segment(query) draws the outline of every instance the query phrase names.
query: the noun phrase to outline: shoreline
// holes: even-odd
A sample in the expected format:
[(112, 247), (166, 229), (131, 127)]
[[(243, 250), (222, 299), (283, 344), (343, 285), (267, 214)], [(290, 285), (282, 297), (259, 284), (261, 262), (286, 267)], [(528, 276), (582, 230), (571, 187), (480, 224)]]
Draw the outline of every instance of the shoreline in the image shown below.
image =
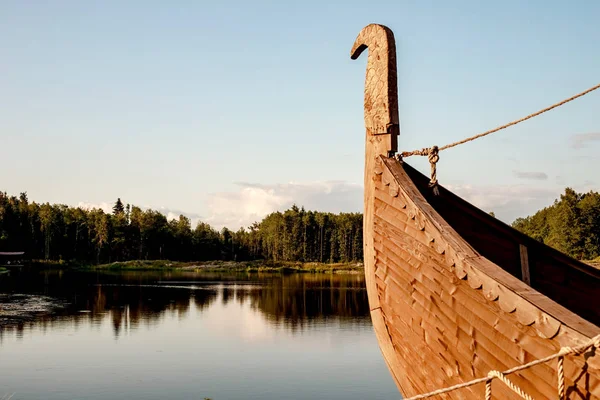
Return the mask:
[(288, 262), (277, 262), (260, 260), (248, 261), (199, 261), (185, 262), (165, 260), (131, 260), (97, 265), (60, 262), (33, 261), (32, 266), (43, 266), (62, 267), (75, 270), (94, 271), (157, 271), (164, 270), (220, 272), (249, 272), (300, 273), (336, 273), (359, 274), (364, 273), (363, 263), (358, 262), (346, 263)]
[[(219, 260), (207, 261), (192, 261), (188, 262), (164, 260), (138, 260), (122, 261), (97, 265), (91, 264), (82, 264), (74, 262), (34, 260), (29, 264), (34, 267), (55, 267), (79, 270), (102, 271), (131, 271), (135, 270), (140, 271), (170, 270), (191, 271), (222, 272), (293, 272), (316, 273), (345, 273), (364, 274), (364, 266), (362, 262), (336, 263), (273, 261), (256, 260), (250, 261), (223, 261)], [(582, 262), (600, 270), (600, 259), (584, 260)], [(0, 274), (9, 272), (8, 268), (0, 267)]]

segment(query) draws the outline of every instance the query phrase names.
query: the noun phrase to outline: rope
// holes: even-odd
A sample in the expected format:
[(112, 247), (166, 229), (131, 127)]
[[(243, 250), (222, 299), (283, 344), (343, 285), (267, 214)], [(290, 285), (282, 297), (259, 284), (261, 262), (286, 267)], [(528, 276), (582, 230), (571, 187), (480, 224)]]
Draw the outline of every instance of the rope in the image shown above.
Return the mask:
[[(409, 157), (414, 155), (427, 156), (429, 157), (432, 172), (431, 181), (435, 181), (434, 192), (437, 192), (437, 176), (434, 177), (434, 172), (436, 172), (435, 162), (431, 162), (431, 155), (434, 150), (436, 155), (441, 151), (469, 142), (507, 128), (515, 125), (537, 116), (574, 100), (600, 88), (600, 83), (582, 92), (529, 115), (501, 126), (495, 128), (456, 142), (448, 144), (442, 147), (434, 146), (430, 148), (424, 148), (420, 150), (407, 151), (397, 155), (400, 161), (404, 158)], [(439, 160), (439, 155), (436, 159)]]
[(439, 160), (439, 150), (436, 145), (429, 150), (428, 155), (428, 159), (430, 163), (431, 169), (431, 176), (429, 186), (433, 188), (434, 195), (439, 195), (438, 183), (437, 176), (437, 169), (436, 165)]
[(523, 391), (522, 389), (517, 386), (507, 378), (506, 379), (505, 375), (498, 371), (494, 370), (488, 373), (488, 377), (493, 378), (493, 377), (497, 378), (507, 385), (508, 387), (524, 399), (527, 400), (533, 400), (533, 398), (524, 392)]
[[(562, 364), (561, 359), (568, 355), (580, 355), (590, 349), (600, 349), (600, 334), (582, 345), (575, 347), (562, 347), (559, 352), (544, 358), (533, 361), (529, 363), (514, 367), (503, 372), (495, 371), (490, 371), (486, 377), (478, 378), (471, 381), (411, 397), (403, 400), (416, 400), (423, 399), (465, 388), (484, 382), (486, 383), (486, 400), (491, 400), (491, 384), (493, 379), (497, 378), (508, 386), (522, 397), (526, 399), (532, 399), (528, 395), (506, 378), (507, 375), (550, 361), (558, 357), (560, 365), (558, 375), (559, 382), (558, 387), (559, 398), (564, 399), (564, 371), (562, 371)], [(561, 381), (562, 383), (562, 395), (561, 392)]]
[(564, 356), (559, 356), (557, 362), (558, 386), (558, 399), (560, 400), (564, 400), (565, 398), (565, 387), (564, 370), (563, 366), (564, 362)]
[[(410, 155), (416, 155), (427, 156), (430, 163), (431, 169), (429, 187), (433, 188), (434, 195), (439, 195), (438, 183), (437, 176), (437, 163), (439, 160), (439, 151), (440, 149), (436, 146), (429, 148), (425, 148), (418, 150), (412, 151)], [(406, 154), (406, 152), (396, 156), (399, 161), (402, 161), (402, 157)]]

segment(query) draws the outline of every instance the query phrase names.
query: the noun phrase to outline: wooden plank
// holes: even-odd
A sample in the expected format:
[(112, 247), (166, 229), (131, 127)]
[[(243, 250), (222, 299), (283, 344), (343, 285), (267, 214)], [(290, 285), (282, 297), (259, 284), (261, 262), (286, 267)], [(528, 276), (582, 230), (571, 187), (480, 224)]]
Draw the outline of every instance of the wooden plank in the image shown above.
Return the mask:
[(600, 271), (567, 256), (521, 233), (468, 203), (447, 190), (440, 188), (440, 196), (433, 196), (427, 187), (428, 179), (404, 162), (402, 168), (412, 183), (419, 187), (420, 192), (440, 216), (446, 220), (458, 233), (482, 255), (520, 280), (522, 279), (519, 244), (526, 245), (529, 257), (531, 286), (580, 317), (596, 325), (600, 325), (600, 309), (594, 306), (595, 302), (588, 299), (600, 297)]
[[(394, 260), (398, 254), (403, 254), (407, 257), (411, 257), (400, 248), (392, 249), (387, 246), (394, 246), (389, 242), (383, 242), (377, 241), (377, 243), (381, 243), (382, 248), (378, 246), (378, 253), (384, 258), (383, 262), (387, 263), (388, 276), (393, 276), (395, 272), (400, 271), (399, 266), (394, 264)], [(494, 335), (500, 332), (491, 327), (489, 331), (485, 333), (483, 337), (479, 335), (479, 344), (484, 346), (483, 348), (491, 347), (488, 354), (498, 355), (504, 351), (501, 349), (509, 350), (511, 346), (515, 346), (515, 343), (509, 340), (505, 341), (501, 347), (497, 347), (493, 345), (498, 342), (499, 337)], [(543, 382), (548, 383), (537, 389), (545, 393), (546, 395), (554, 390), (553, 381), (554, 373), (552, 369), (547, 366), (538, 366), (535, 374), (530, 376), (538, 379), (532, 379), (540, 384)], [(547, 355), (558, 349), (553, 348), (548, 350), (537, 357), (527, 357), (527, 359), (519, 358), (520, 352), (513, 357), (510, 361), (502, 363), (503, 368), (498, 368), (498, 364), (491, 364), (497, 369), (503, 369), (539, 358)], [(409, 269), (405, 278), (401, 279), (401, 281), (407, 281), (411, 280), (410, 275), (415, 276), (416, 270)], [(485, 297), (481, 296), (478, 298), (473, 300), (469, 299), (467, 303), (480, 302), (486, 303)], [(468, 308), (463, 308), (460, 313), (461, 317), (471, 312)], [(429, 275), (428, 273), (424, 273), (417, 279), (421, 279), (426, 282)], [(421, 272), (428, 271), (433, 264), (428, 264), (423, 267)], [(436, 290), (437, 289), (433, 288), (434, 292), (424, 293), (425, 297), (433, 295)], [(409, 293), (405, 293), (402, 295), (396, 296), (396, 298), (405, 298)], [(444, 313), (437, 310), (435, 314), (438, 318)], [(483, 367), (482, 361), (485, 361), (480, 358), (478, 363), (479, 367)], [(427, 311), (424, 308), (419, 315), (426, 315)], [(514, 320), (511, 324), (506, 325), (515, 328), (515, 324)], [(486, 325), (480, 323), (477, 328), (480, 329)], [(411, 264), (405, 261), (404, 265), (408, 267)], [(486, 341), (484, 337), (490, 337), (491, 341)], [(486, 371), (477, 371), (484, 375)], [(528, 326), (522, 329), (531, 330)], [(414, 302), (411, 307), (417, 307)], [(468, 349), (463, 354), (467, 354), (469, 353)], [(420, 291), (419, 286), (416, 287), (416, 289)], [(530, 375), (529, 373), (525, 373), (525, 375)], [(472, 289), (466, 288), (470, 291)], [(449, 327), (451, 331), (453, 328)], [(496, 308), (496, 314), (498, 311)], [(376, 217), (376, 222), (378, 221)], [(492, 369), (491, 367), (487, 369)]]
[(436, 230), (440, 232), (451, 248), (461, 252), (465, 255), (473, 254), (473, 258), (479, 257), (479, 261), (472, 263), (473, 266), (511, 291), (518, 294), (522, 301), (528, 302), (538, 308), (543, 312), (550, 315), (589, 338), (600, 333), (600, 328), (580, 317), (554, 301), (534, 290), (519, 279), (515, 278), (498, 266), (482, 258), (467, 244), (462, 239), (435, 211), (427, 202), (416, 188), (397, 161), (385, 158), (384, 165), (391, 170), (399, 184), (400, 192), (406, 191), (421, 211), (427, 215), (427, 219), (431, 221)]
[[(546, 366), (538, 366), (539, 371), (534, 374), (526, 373), (523, 374), (529, 376), (540, 385), (543, 382), (547, 384), (543, 385), (543, 389), (541, 386), (536, 390), (540, 390), (545, 393), (546, 396), (554, 390), (552, 382), (554, 374), (552, 369)], [(393, 250), (387, 246), (393, 246), (392, 242), (388, 241), (381, 244), (385, 247), (379, 248), (379, 254), (385, 255), (382, 257), (386, 257), (387, 268), (389, 274), (393, 274), (393, 272), (398, 270), (398, 266), (393, 266), (393, 260), (397, 254), (403, 254), (407, 257), (411, 257), (409, 254), (404, 252), (404, 250), (397, 248)], [(484, 340), (487, 335), (483, 337), (479, 335), (479, 344), (485, 346), (481, 348), (484, 349), (487, 347), (492, 347), (488, 353), (498, 355), (499, 350), (501, 352), (502, 347), (498, 348), (493, 345), (496, 341), (497, 337), (489, 341)], [(506, 368), (511, 367), (522, 362), (516, 354), (514, 358), (511, 359), (512, 361), (505, 362), (500, 365)], [(486, 299), (482, 295), (477, 299), (473, 300), (469, 300), (468, 303), (477, 302), (482, 302), (487, 303)], [(422, 271), (418, 271), (420, 272), (429, 271), (431, 266), (436, 263), (430, 263), (432, 264), (427, 264), (422, 267)], [(510, 341), (504, 344), (508, 349), (511, 345), (514, 346), (514, 343), (511, 344)], [(417, 275), (422, 277), (418, 279), (425, 279), (429, 274), (425, 273), (424, 275)], [(547, 351), (540, 355), (541, 356), (549, 355), (548, 354), (553, 351)], [(470, 310), (464, 308), (463, 313), (468, 313)], [(375, 223), (376, 221), (376, 229), (379, 222), (376, 216)], [(480, 362), (484, 360), (479, 359), (479, 365), (482, 366), (485, 365)], [(405, 261), (404, 265), (409, 266), (411, 264)], [(421, 314), (426, 313), (425, 309), (422, 309)], [(496, 369), (503, 369), (501, 368), (497, 368), (499, 364), (495, 364)], [(526, 327), (522, 328), (529, 330), (532, 328)], [(498, 313), (499, 311), (497, 308), (494, 313)], [(515, 322), (509, 325), (514, 327)], [(480, 328), (486, 325), (479, 325), (479, 329)], [(530, 357), (531, 360), (538, 357)], [(485, 374), (485, 371), (479, 371), (483, 374)], [(412, 273), (418, 272), (413, 270)], [(438, 318), (441, 313), (437, 314)], [(417, 285), (417, 290), (420, 290)], [(410, 279), (409, 277), (404, 279)], [(412, 305), (415, 307), (415, 304)], [(492, 332), (494, 331), (492, 328)], [(538, 374), (542, 373), (542, 375)], [(426, 280), (422, 281), (425, 282)]]
[[(421, 325), (426, 328), (423, 334), (426, 337), (433, 335), (441, 342), (444, 342), (443, 336), (436, 336), (434, 333), (438, 330), (437, 326), (445, 326), (444, 332), (457, 332), (457, 326), (455, 323), (447, 324), (451, 321), (446, 318), (446, 323), (439, 325), (441, 317), (445, 317), (446, 312), (452, 314), (449, 309), (445, 312), (440, 308), (444, 303), (440, 302), (436, 304), (433, 300), (436, 295), (437, 288), (434, 289), (435, 283), (427, 278), (428, 274), (422, 274), (418, 280), (424, 283), (430, 282), (427, 286), (431, 288), (432, 292), (430, 292), (426, 289), (422, 294), (417, 296), (426, 287), (414, 284), (416, 291), (411, 294), (406, 292), (402, 295), (397, 295), (394, 299), (405, 299), (411, 297), (418, 301), (412, 304), (410, 313), (405, 308), (403, 313), (397, 313), (400, 315), (407, 314), (414, 315), (410, 318), (416, 318), (418, 315), (423, 317)], [(491, 327), (487, 332), (477, 332), (477, 343), (480, 349), (489, 349), (488, 354), (492, 355), (478, 360), (480, 368), (485, 368), (487, 358), (492, 357), (495, 361), (484, 370), (478, 370), (479, 376), (484, 375), (489, 369), (507, 369), (521, 363), (519, 356), (522, 350), (516, 350), (513, 356), (507, 357), (504, 352), (509, 351), (516, 345), (508, 340), (505, 341), (501, 347), (498, 343), (498, 338), (497, 334), (500, 333)], [(536, 382), (546, 382), (552, 381), (554, 372), (545, 366), (540, 366), (535, 374), (531, 375)], [(452, 346), (445, 347), (445, 352), (459, 362), (462, 355), (467, 356), (473, 350), (465, 349), (458, 353), (453, 353), (452, 349), (458, 344), (463, 343), (459, 338), (458, 342), (452, 341)], [(388, 267), (388, 271), (391, 277), (400, 271), (399, 267), (393, 264), (392, 258), (387, 258)], [(537, 390), (543, 390), (546, 394), (554, 390), (554, 384), (549, 385), (544, 385)], [(393, 257), (394, 252), (388, 249), (388, 251), (379, 251), (380, 254), (386, 254)], [(410, 271), (404, 278), (400, 278), (400, 281), (410, 280)], [(469, 314), (471, 310), (463, 309), (461, 313)], [(483, 320), (483, 324), (478, 325), (478, 329), (487, 326)], [(418, 314), (411, 313), (413, 309), (420, 310)], [(467, 369), (468, 362), (462, 366), (462, 370)], [(426, 342), (435, 347), (435, 342), (427, 341)], [(429, 270), (428, 266), (424, 266), (422, 270)], [(429, 321), (436, 321), (434, 325), (430, 325)], [(542, 380), (540, 381), (540, 372), (544, 375)], [(473, 337), (466, 331), (464, 331), (468, 337)], [(464, 378), (472, 380), (472, 376)], [(389, 302), (386, 298), (383, 304)], [(483, 297), (479, 301), (486, 301)], [(423, 332), (423, 328), (419, 328), (420, 332)], [(440, 352), (443, 358), (443, 349)], [(471, 329), (474, 325), (468, 325)], [(395, 281), (388, 281), (390, 284)], [(457, 316), (452, 317), (456, 320)], [(502, 363), (499, 359), (503, 359)]]
[(522, 281), (527, 284), (531, 286), (531, 280), (529, 266), (529, 258), (526, 245), (520, 244), (520, 257), (521, 263)]
[[(446, 386), (474, 378), (473, 370), (471, 369), (472, 351), (467, 348), (461, 348), (465, 340), (459, 340), (451, 345), (444, 345), (445, 340), (442, 334), (434, 325), (430, 325), (428, 321), (438, 320), (443, 315), (438, 308), (427, 311), (431, 307), (424, 305), (428, 296), (417, 296), (418, 302), (411, 305), (406, 305), (394, 313), (399, 316), (394, 320), (396, 326), (403, 319), (419, 320), (422, 327), (417, 326), (417, 332), (414, 325), (409, 329), (417, 333), (416, 337), (422, 337), (424, 342), (428, 344), (428, 349), (437, 349), (437, 353), (434, 358), (428, 357), (429, 364), (439, 356), (446, 361), (438, 366), (446, 365), (444, 369)], [(507, 363), (501, 363), (497, 361), (488, 364), (490, 360), (495, 360), (498, 354), (503, 351), (499, 348), (492, 345), (493, 350), (486, 352), (487, 356), (478, 358), (478, 366), (477, 373), (480, 377), (492, 369), (505, 369), (518, 363), (512, 359)], [(399, 332), (393, 326), (388, 326), (394, 343), (398, 340), (407, 341), (407, 328)], [(448, 374), (448, 368), (455, 368), (451, 360), (460, 365), (463, 372), (459, 375), (462, 379), (452, 379)], [(482, 343), (483, 337), (478, 334), (478, 343), (484, 345), (481, 349), (485, 348), (485, 343)], [(395, 296), (396, 300), (401, 302), (408, 297)], [(456, 328), (449, 328), (448, 332), (455, 332)], [(544, 389), (552, 390), (554, 386)], [(426, 351), (419, 348), (419, 352)], [(489, 341), (486, 346), (491, 346)], [(458, 343), (458, 348), (453, 346)], [(389, 268), (390, 272), (395, 268)], [(414, 291), (413, 296), (418, 293)], [(503, 390), (499, 388), (498, 393)]]
[[(499, 332), (490, 327), (486, 330), (481, 330), (488, 325), (484, 321), (478, 324), (476, 330), (469, 333), (475, 325), (468, 324), (468, 329), (464, 330), (458, 326), (454, 320), (465, 317), (454, 313), (450, 308), (443, 309), (439, 307), (448, 307), (441, 301), (434, 301), (436, 294), (427, 290), (424, 286), (414, 284), (415, 291), (409, 295), (418, 302), (412, 304), (412, 308), (420, 309), (420, 314), (423, 318), (428, 317), (424, 324), (430, 328), (427, 332), (433, 332), (434, 326), (429, 326), (429, 322), (435, 321), (435, 329), (442, 327), (447, 334), (457, 333), (459, 329), (465, 333), (466, 337), (474, 338), (476, 334), (477, 341), (472, 340), (485, 348), (489, 349), (489, 354), (492, 354), (496, 361), (492, 364), (495, 369), (507, 369), (512, 367), (521, 363), (519, 356), (522, 350), (505, 338), (504, 341), (500, 341)], [(450, 355), (452, 347), (459, 346), (459, 348), (462, 341), (451, 340), (453, 346), (446, 349)], [(424, 274), (422, 277), (422, 282), (430, 282), (427, 286), (434, 284)], [(461, 353), (467, 355), (473, 351), (467, 348)], [(471, 314), (470, 310), (463, 309), (461, 314)], [(546, 378), (552, 379), (552, 371), (546, 374)], [(389, 267), (390, 273), (397, 271), (397, 268)], [(479, 371), (480, 374), (485, 374), (487, 371)], [(406, 292), (402, 298), (406, 298)], [(539, 367), (540, 371), (545, 367)]]

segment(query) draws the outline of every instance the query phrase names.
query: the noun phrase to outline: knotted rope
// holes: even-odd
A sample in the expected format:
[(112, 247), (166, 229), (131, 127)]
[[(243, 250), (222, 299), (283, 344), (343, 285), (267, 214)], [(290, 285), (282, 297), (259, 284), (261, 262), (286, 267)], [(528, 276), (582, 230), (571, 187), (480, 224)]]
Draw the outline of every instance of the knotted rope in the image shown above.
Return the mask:
[[(533, 400), (533, 398), (527, 394), (520, 388), (517, 386), (507, 378), (506, 378), (504, 374), (498, 371), (493, 370), (488, 373), (488, 378), (490, 378), (486, 383), (486, 400), (491, 400), (492, 398), (491, 387), (491, 383), (493, 378), (497, 378), (507, 385), (508, 387), (516, 393), (522, 398), (526, 400)], [(489, 391), (487, 390), (489, 386)]]
[(430, 163), (431, 169), (430, 179), (429, 186), (433, 189), (434, 195), (439, 195), (438, 183), (437, 176), (437, 163), (439, 160), (439, 148), (436, 146), (429, 148), (424, 148), (420, 150), (415, 150), (411, 152), (406, 152), (401, 154), (397, 156), (398, 160), (401, 161), (405, 154), (427, 156)]
[[(434, 189), (434, 194), (437, 194), (437, 183), (436, 164), (439, 159), (438, 153), (444, 150), (472, 141), (507, 128), (537, 116), (574, 100), (600, 88), (600, 83), (582, 92), (529, 115), (506, 124), (470, 137), (441, 147), (435, 146), (418, 150), (403, 152), (397, 157), (400, 161), (404, 158), (415, 155), (428, 156), (431, 166), (431, 179), (430, 184)], [(431, 156), (434, 148), (435, 150), (435, 157)], [(432, 162), (432, 158), (437, 161)], [(431, 183), (435, 181), (435, 185)]]
[(404, 399), (405, 400), (416, 400), (423, 399), (450, 392), (485, 382), (486, 386), (485, 397), (486, 400), (491, 400), (492, 392), (492, 381), (496, 378), (503, 382), (512, 390), (526, 400), (533, 399), (505, 376), (552, 360), (558, 357), (557, 373), (558, 377), (557, 382), (558, 396), (559, 400), (565, 400), (565, 381), (563, 365), (565, 356), (570, 355), (580, 355), (590, 350), (596, 350), (600, 349), (600, 334), (591, 339), (586, 343), (576, 347), (562, 347), (559, 352), (544, 358), (527, 363), (502, 372), (493, 370), (489, 372), (487, 376), (482, 378), (478, 378), (471, 381), (459, 384), (442, 389)]
[(437, 176), (437, 163), (439, 160), (439, 150), (437, 146), (433, 146), (428, 153), (428, 159), (430, 163), (431, 169), (431, 176), (429, 186), (433, 188), (434, 195), (439, 195), (438, 183)]

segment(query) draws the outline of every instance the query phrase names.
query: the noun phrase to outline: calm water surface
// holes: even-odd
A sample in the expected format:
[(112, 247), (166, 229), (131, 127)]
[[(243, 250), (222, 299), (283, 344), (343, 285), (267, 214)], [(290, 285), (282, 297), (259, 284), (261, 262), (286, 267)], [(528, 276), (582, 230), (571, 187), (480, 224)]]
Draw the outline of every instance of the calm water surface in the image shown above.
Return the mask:
[(0, 276), (0, 397), (13, 394), (12, 399), (211, 399), (400, 399), (399, 394), (384, 363), (371, 326), (364, 280), (361, 275), (269, 274), (227, 274), (183, 272), (141, 272), (101, 273), (57, 271), (30, 271), (22, 269)]

